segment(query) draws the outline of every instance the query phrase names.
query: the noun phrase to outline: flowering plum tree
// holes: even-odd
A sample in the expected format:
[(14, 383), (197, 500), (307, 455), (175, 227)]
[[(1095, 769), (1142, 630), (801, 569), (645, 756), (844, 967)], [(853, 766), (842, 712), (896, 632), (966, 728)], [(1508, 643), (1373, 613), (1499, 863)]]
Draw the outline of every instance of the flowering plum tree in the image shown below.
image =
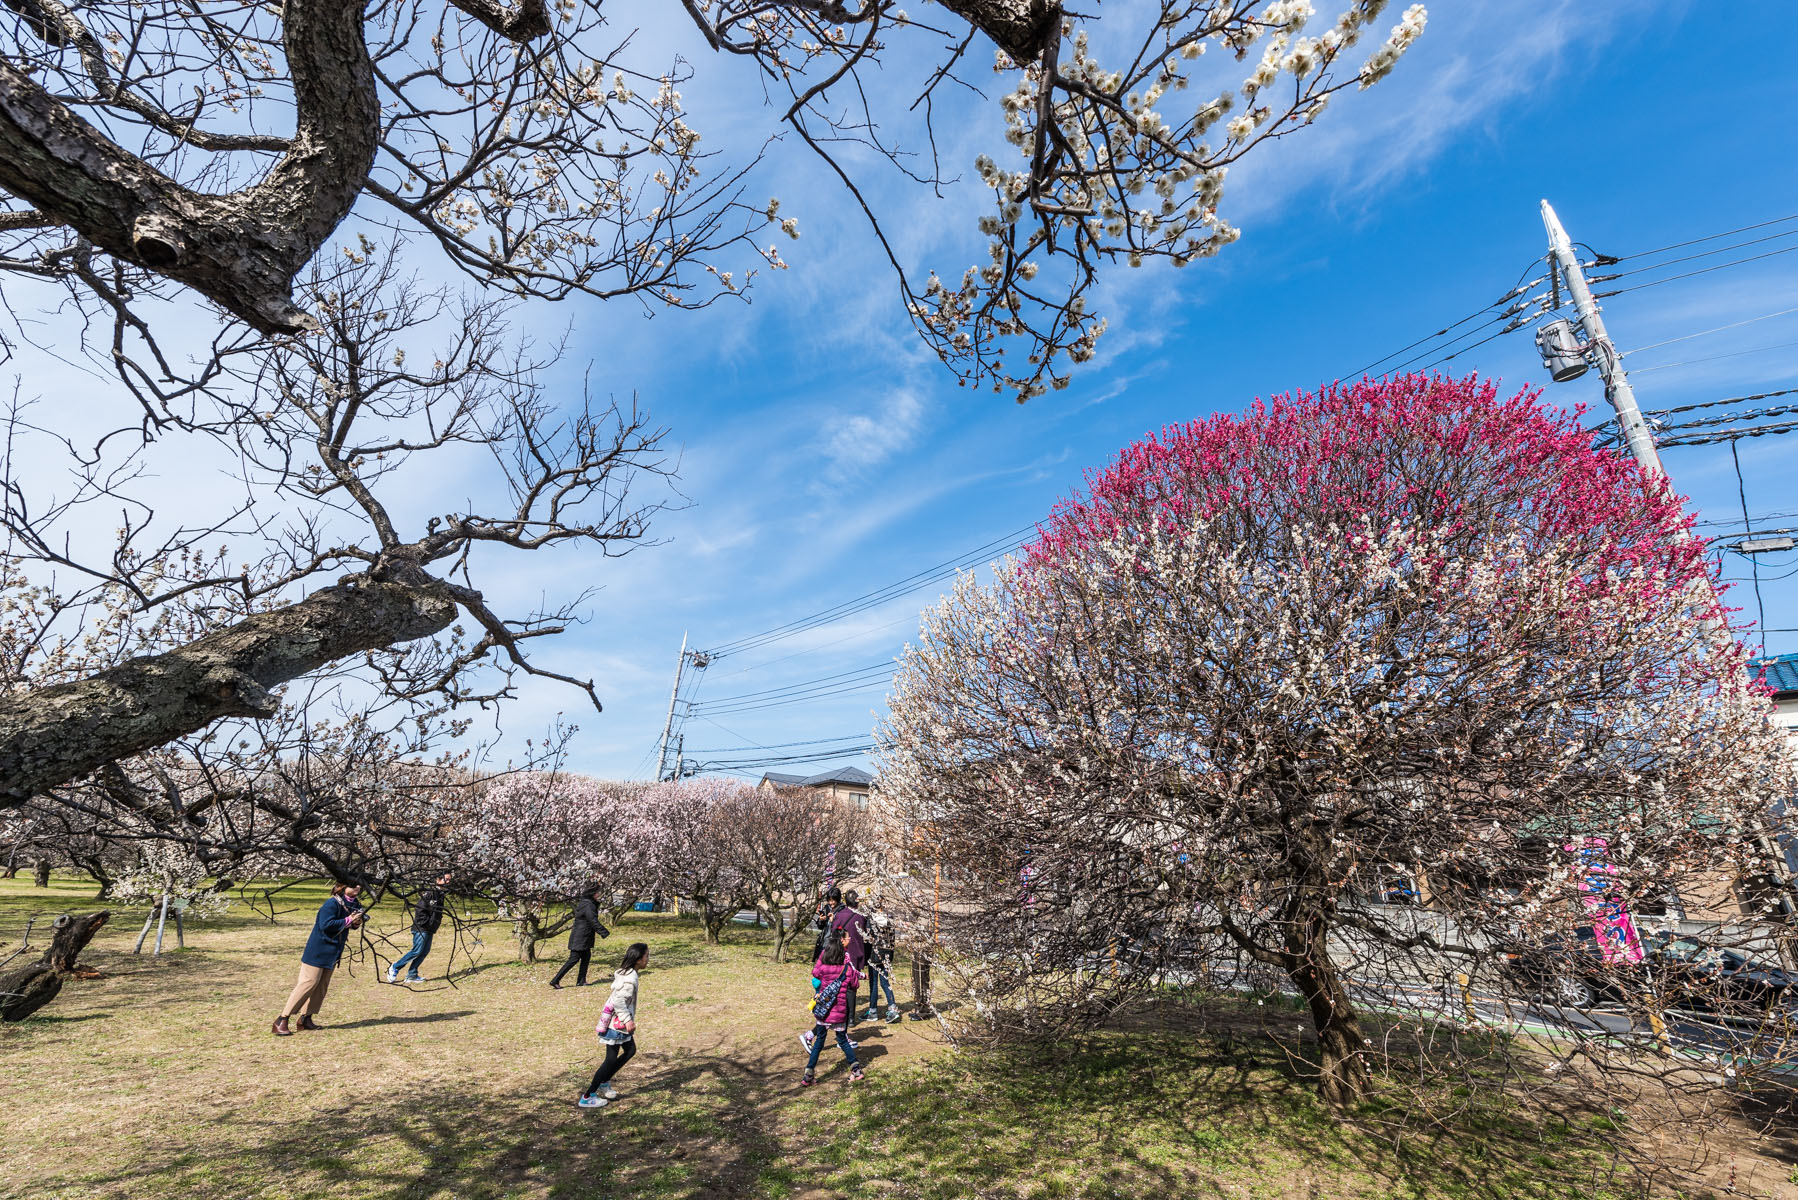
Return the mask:
[(733, 850), (734, 827), (743, 806), (751, 801), (751, 789), (743, 783), (717, 778), (700, 778), (654, 784), (641, 793), (645, 822), (657, 832), (654, 854), (657, 890), (698, 903), (707, 941), (716, 944), (725, 925), (743, 908), (755, 906), (760, 898), (753, 878), (744, 872)]
[[(928, 617), (898, 676), (881, 748), (887, 799), (945, 865), (941, 910), (947, 963), (973, 964), (971, 1013), (991, 1026), (1047, 1033), (1122, 1003), (1170, 969), (1189, 982), (1211, 982), (1231, 955), (1277, 973), (1302, 998), (1315, 1031), (1319, 1089), (1332, 1102), (1352, 1101), (1370, 1087), (1374, 1054), (1356, 995), (1440, 982), (1516, 942), (1551, 946), (1590, 922), (1595, 851), (1613, 912), (1656, 910), (1668, 893), (1757, 869), (1771, 800), (1791, 792), (1791, 769), (1676, 497), (1528, 391), (1501, 399), (1490, 383), (1416, 375), (1276, 398), (1133, 443), (1046, 521), (1035, 543), (988, 587), (967, 578)], [(1366, 896), (1368, 871), (1398, 865), (1427, 888), (1432, 920)]]
[(788, 946), (801, 931), (810, 906), (825, 886), (828, 872), (833, 870), (841, 877), (854, 877), (870, 834), (864, 812), (816, 788), (780, 787), (768, 792), (746, 787), (734, 793), (723, 814), (729, 859), (756, 898), (754, 902), (775, 932), (774, 961), (784, 961)]
[(656, 836), (642, 817), (642, 786), (608, 782), (560, 772), (534, 772), (505, 775), (476, 785), (474, 802), (454, 822), (451, 856), (460, 880), (497, 900), (512, 918), (523, 961), (535, 961), (537, 944), (566, 928), (573, 916), (565, 904), (593, 885), (622, 893), (632, 903), (646, 884)]

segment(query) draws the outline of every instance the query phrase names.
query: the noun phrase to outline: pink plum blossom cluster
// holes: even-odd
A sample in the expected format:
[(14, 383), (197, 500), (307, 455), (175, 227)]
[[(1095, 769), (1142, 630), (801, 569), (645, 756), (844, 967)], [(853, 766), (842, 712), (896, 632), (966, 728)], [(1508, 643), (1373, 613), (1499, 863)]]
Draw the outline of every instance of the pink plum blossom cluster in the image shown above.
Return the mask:
[[(1593, 854), (1601, 858), (1606, 906), (1642, 915), (1767, 872), (1774, 803), (1794, 792), (1793, 765), (1676, 496), (1527, 390), (1503, 399), (1489, 382), (1418, 375), (1278, 397), (1134, 443), (1046, 520), (1036, 541), (988, 587), (967, 576), (927, 619), (897, 678), (881, 753), (889, 803), (919, 830), (945, 865), (941, 918), (950, 959), (972, 966), (970, 1031), (1058, 1032), (1137, 997), (1174, 970), (1189, 983), (1259, 972), (1302, 998), (1317, 1044), (1307, 1051), (1327, 1099), (1346, 1103), (1371, 1088), (1382, 1055), (1368, 1040), (1358, 996), (1473, 975), (1499, 990), (1504, 947), (1577, 945), (1577, 927), (1591, 928)], [(1384, 905), (1370, 880), (1397, 872), (1429, 896), (1431, 920)]]
[(775, 956), (781, 958), (831, 869), (850, 870), (865, 840), (860, 814), (814, 789), (791, 788), (763, 791), (739, 781), (709, 777), (657, 783), (611, 782), (560, 772), (525, 772), (478, 781), (461, 797), (446, 797), (443, 818), (450, 831), (451, 857), (461, 880), (498, 900), (514, 923), (526, 958), (567, 919), (557, 915), (569, 899), (597, 887), (615, 915), (650, 897), (684, 901), (698, 912), (712, 941), (741, 910), (755, 909), (776, 932)]

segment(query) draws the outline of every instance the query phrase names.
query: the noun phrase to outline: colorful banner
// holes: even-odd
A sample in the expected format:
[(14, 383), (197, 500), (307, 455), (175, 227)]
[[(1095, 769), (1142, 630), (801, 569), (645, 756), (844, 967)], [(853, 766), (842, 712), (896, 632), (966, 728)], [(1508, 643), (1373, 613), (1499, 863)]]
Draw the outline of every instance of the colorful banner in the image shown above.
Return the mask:
[(828, 845), (825, 863), (825, 881), (827, 889), (835, 884), (836, 874), (836, 862), (837, 846), (834, 842)]
[(1644, 957), (1641, 941), (1621, 896), (1616, 894), (1614, 884), (1618, 869), (1609, 860), (1607, 839), (1588, 837), (1577, 844), (1569, 844), (1564, 848), (1578, 857), (1582, 893), (1587, 910), (1593, 919), (1593, 928), (1603, 960), (1607, 963), (1619, 962), (1640, 963)]

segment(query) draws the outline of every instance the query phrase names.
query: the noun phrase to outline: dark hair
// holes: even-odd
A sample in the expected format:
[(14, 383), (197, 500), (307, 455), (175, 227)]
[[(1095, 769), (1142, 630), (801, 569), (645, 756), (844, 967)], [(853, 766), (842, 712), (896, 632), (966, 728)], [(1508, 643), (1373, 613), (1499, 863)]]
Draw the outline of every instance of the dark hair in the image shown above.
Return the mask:
[(826, 895), (828, 900), (832, 902), (840, 902), (843, 897), (840, 887), (832, 886), (828, 891)]
[(833, 929), (826, 939), (820, 955), (819, 962), (825, 965), (842, 965), (845, 961), (846, 955), (844, 943), (840, 931)]
[(625, 952), (619, 970), (635, 970), (639, 963), (648, 956), (649, 948), (646, 943), (638, 942), (630, 945)]
[(858, 905), (860, 898), (857, 890), (851, 889), (846, 893), (844, 898), (849, 907), (853, 908)]
[(361, 886), (359, 883), (336, 883), (331, 890), (331, 896), (336, 897), (341, 897), (348, 889), (353, 888), (360, 890)]

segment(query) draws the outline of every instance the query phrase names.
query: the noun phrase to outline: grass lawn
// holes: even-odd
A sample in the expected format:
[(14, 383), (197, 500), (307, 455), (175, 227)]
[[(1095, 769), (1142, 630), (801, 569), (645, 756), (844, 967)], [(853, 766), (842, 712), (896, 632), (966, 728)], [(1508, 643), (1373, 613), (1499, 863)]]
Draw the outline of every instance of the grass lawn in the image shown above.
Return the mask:
[[(770, 963), (763, 933), (738, 926), (712, 947), (693, 923), (662, 916), (632, 915), (597, 950), (602, 982), (630, 940), (653, 946), (638, 1005), (640, 1054), (618, 1079), (622, 1100), (600, 1112), (572, 1105), (600, 1056), (593, 1032), (605, 987), (551, 991), (545, 984), (560, 959), (521, 966), (505, 927), (494, 923), (447, 983), (442, 935), (425, 986), (384, 986), (368, 956), (339, 970), (317, 1032), (275, 1039), (268, 1027), (294, 981), (299, 953), (323, 889), (310, 885), (278, 895), (274, 923), (239, 904), (225, 918), (188, 927), (188, 949), (156, 958), (131, 954), (143, 910), (120, 909), (83, 958), (103, 978), (69, 981), (60, 997), (28, 1022), (0, 1027), (0, 1196), (25, 1198), (592, 1197), (596, 1200), (881, 1197), (945, 1200), (1074, 1197), (1452, 1198), (1487, 1199), (1638, 1196), (1590, 1138), (1493, 1117), (1398, 1138), (1376, 1108), (1347, 1122), (1321, 1107), (1271, 1043), (1154, 1027), (1099, 1032), (1060, 1057), (952, 1052), (929, 1023), (861, 1027), (867, 1082), (851, 1087), (834, 1045), (826, 1048), (818, 1087), (799, 1089), (808, 965)], [(31, 912), (92, 911), (90, 882), (60, 876), (41, 891), (24, 875), (0, 882), (0, 944), (15, 944)], [(1790, 1158), (1752, 1153), (1738, 1163), (1735, 1195), (1798, 1196)], [(400, 910), (381, 909), (372, 931), (409, 947)]]

